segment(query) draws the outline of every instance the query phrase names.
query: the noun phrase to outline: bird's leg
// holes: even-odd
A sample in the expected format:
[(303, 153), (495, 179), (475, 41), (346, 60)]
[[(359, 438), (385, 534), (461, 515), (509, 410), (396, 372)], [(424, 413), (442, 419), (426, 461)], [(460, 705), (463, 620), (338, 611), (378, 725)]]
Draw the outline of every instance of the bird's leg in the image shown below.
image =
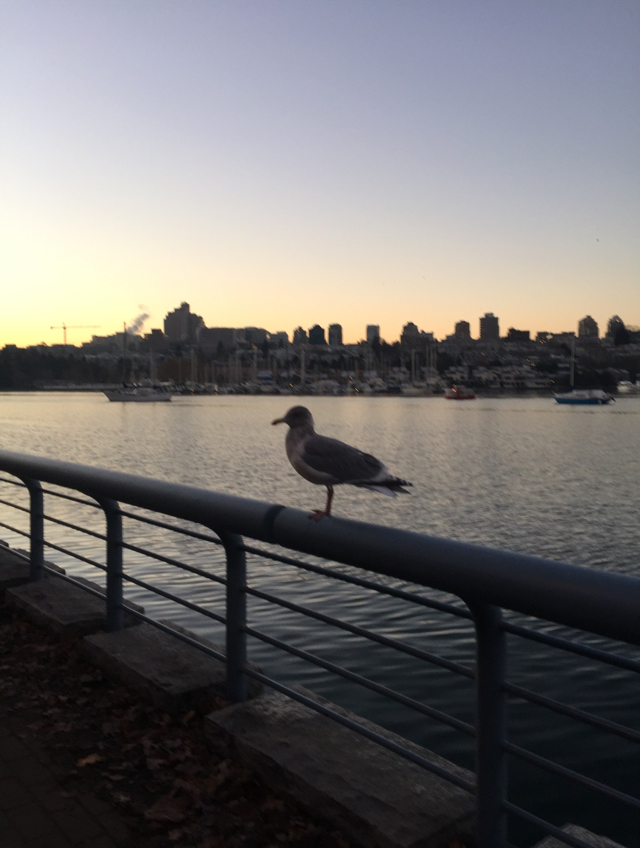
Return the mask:
[(326, 516), (331, 516), (331, 507), (333, 496), (334, 491), (332, 486), (327, 485), (327, 499), (324, 512), (323, 510), (314, 510), (312, 514), (309, 517), (317, 521)]

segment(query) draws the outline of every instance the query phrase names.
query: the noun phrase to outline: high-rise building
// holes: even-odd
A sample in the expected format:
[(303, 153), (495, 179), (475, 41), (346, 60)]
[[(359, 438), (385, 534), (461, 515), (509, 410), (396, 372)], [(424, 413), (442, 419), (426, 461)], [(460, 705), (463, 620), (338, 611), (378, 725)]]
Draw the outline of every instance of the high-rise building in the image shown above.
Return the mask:
[(293, 337), (293, 345), (302, 345), (308, 343), (308, 336), (306, 331), (300, 326), (294, 330)]
[(420, 339), (420, 332), (417, 326), (412, 322), (408, 322), (403, 328), (400, 340), (401, 345), (405, 347), (416, 347)]
[(470, 323), (466, 321), (460, 321), (455, 324), (454, 331), (455, 338), (461, 340), (471, 340), (470, 327)]
[(589, 315), (578, 322), (578, 336), (581, 338), (593, 338), (597, 339), (599, 336), (599, 330), (597, 322)]
[(192, 344), (196, 342), (199, 329), (205, 326), (203, 319), (199, 316), (190, 312), (190, 307), (188, 303), (182, 302), (180, 307), (166, 314), (164, 321), (164, 332), (170, 342), (188, 342)]
[(309, 330), (309, 343), (313, 345), (326, 345), (325, 332), (324, 328), (316, 324), (311, 328)]
[(624, 323), (620, 317), (615, 314), (608, 322), (606, 335), (611, 338), (615, 338), (616, 334), (619, 330), (623, 330), (626, 329)]
[(380, 325), (366, 325), (366, 341), (368, 345), (372, 345), (377, 338), (378, 342), (380, 338)]
[(328, 341), (329, 345), (333, 347), (342, 346), (343, 342), (342, 327), (340, 324), (330, 324), (328, 330)]
[(485, 315), (480, 318), (480, 341), (496, 342), (499, 341), (499, 319), (492, 313), (485, 313)]

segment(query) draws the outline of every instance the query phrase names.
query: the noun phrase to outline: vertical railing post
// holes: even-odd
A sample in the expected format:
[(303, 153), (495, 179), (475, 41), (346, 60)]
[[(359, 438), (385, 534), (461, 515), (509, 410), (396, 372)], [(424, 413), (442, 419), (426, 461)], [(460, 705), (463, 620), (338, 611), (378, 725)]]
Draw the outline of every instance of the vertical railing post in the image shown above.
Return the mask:
[(231, 702), (241, 702), (247, 700), (247, 679), (243, 670), (246, 662), (246, 561), (245, 552), (241, 549), (242, 537), (235, 534), (219, 534), (226, 553), (226, 577), (227, 581), (226, 594), (226, 645), (227, 675), (227, 696)]
[(507, 819), (504, 807), (507, 789), (507, 763), (504, 748), (506, 737), (506, 697), (503, 687), (506, 670), (506, 636), (501, 626), (502, 614), (500, 608), (486, 603), (469, 604), (475, 623), (477, 643), (476, 664), (477, 719), (476, 762), (477, 794), (477, 848), (507, 848)]
[(118, 502), (110, 499), (102, 498), (98, 500), (105, 514), (106, 520), (106, 618), (107, 632), (116, 631), (122, 629), (124, 624), (122, 577), (123, 567), (122, 540), (122, 518)]
[(23, 481), (29, 492), (30, 498), (30, 581), (38, 581), (44, 577), (44, 501), (42, 488), (39, 481), (29, 478), (24, 478)]

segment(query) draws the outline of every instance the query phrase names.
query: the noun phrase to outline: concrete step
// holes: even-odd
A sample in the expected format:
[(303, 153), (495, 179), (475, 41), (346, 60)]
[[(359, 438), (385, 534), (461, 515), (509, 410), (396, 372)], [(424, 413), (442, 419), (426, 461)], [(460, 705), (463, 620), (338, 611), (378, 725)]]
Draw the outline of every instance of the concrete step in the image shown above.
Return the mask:
[[(7, 603), (21, 609), (27, 618), (37, 624), (59, 633), (67, 632), (79, 636), (106, 629), (106, 602), (79, 587), (53, 576), (46, 576), (35, 583), (26, 583), (6, 590), (5, 597)], [(83, 578), (73, 578), (104, 595), (104, 588)], [(125, 614), (125, 626), (138, 625), (138, 619), (134, 616)], [(131, 608), (143, 613), (143, 608), (129, 602), (124, 602)]]
[[(204, 723), (209, 742), (216, 752), (224, 756), (237, 755), (278, 793), (284, 793), (300, 803), (310, 814), (331, 822), (356, 844), (370, 848), (447, 848), (457, 839), (471, 844), (475, 825), (475, 801), (472, 795), (285, 695), (270, 692), (252, 701), (233, 705), (209, 714)], [(296, 686), (296, 690), (417, 753), (432, 762), (472, 782), (474, 775), (436, 755), (342, 709), (304, 688)]]
[[(568, 834), (574, 836), (583, 840), (593, 848), (625, 848), (625, 847), (604, 836), (597, 835), (579, 826), (572, 824), (567, 824), (561, 829)], [(534, 848), (567, 848), (567, 844), (556, 837), (549, 836), (534, 846)]]
[[(143, 623), (139, 626), (109, 633), (102, 633), (86, 636), (83, 641), (83, 648), (88, 657), (106, 673), (147, 697), (158, 706), (170, 713), (180, 712), (208, 703), (214, 698), (226, 699), (226, 664), (150, 624)], [(223, 654), (224, 649), (170, 621), (161, 623)], [(248, 687), (250, 698), (261, 693), (262, 686), (249, 679)]]

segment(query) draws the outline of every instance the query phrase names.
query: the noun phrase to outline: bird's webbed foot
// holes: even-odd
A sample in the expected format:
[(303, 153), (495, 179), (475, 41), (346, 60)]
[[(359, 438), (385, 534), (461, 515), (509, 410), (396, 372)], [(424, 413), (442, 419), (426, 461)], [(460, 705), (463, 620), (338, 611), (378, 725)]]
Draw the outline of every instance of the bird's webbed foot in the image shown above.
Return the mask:
[(317, 521), (321, 520), (325, 516), (331, 517), (331, 512), (324, 510), (314, 510), (308, 517), (312, 520)]

